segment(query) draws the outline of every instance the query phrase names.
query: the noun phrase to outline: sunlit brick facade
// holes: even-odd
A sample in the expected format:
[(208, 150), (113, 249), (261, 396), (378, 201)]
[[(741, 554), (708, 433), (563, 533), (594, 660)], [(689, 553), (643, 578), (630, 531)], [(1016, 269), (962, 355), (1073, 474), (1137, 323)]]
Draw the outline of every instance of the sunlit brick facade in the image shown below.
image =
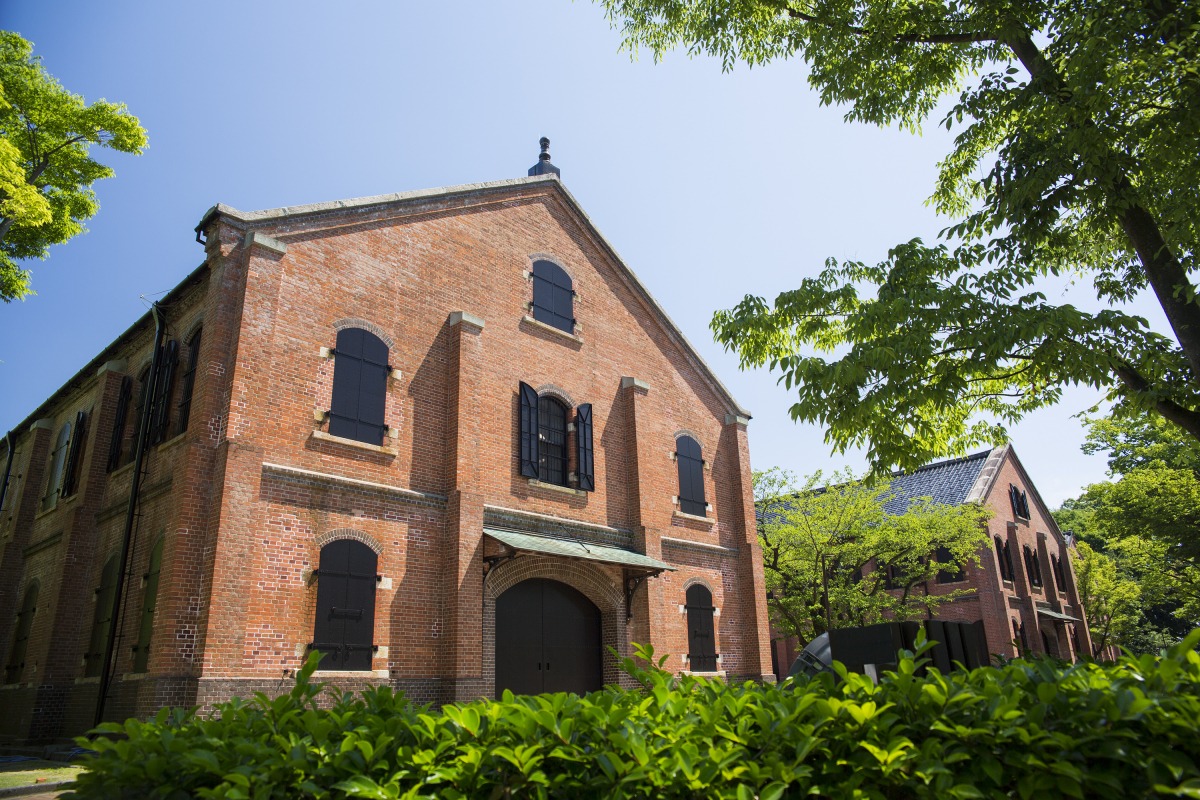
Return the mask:
[[(0, 691), (0, 736), (44, 741), (89, 728), (100, 686), (97, 625), (118, 630), (106, 717), (145, 715), (166, 704), (193, 705), (284, 687), (325, 631), (314, 620), (327, 612), (343, 632), (366, 623), (369, 642), (356, 646), (344, 632), (342, 668), (323, 671), (338, 686), (387, 683), (429, 703), (497, 693), (497, 642), (515, 586), (564, 586), (596, 620), (597, 635), (561, 658), (597, 661), (604, 684), (621, 681), (617, 660), (636, 642), (651, 643), (676, 671), (694, 667), (693, 612), (711, 619), (716, 673), (758, 679), (771, 676), (761, 561), (755, 534), (746, 416), (595, 228), (555, 174), (516, 180), (252, 213), (216, 206), (200, 222), (205, 262), (160, 302), (175, 372), (156, 388), (167, 411), (139, 394), (154, 352), (155, 320), (142, 318), (14, 430), (0, 452), (0, 469), (13, 454), (0, 517), (0, 662), (7, 667)], [(144, 408), (158, 426), (147, 445), (120, 613), (112, 623), (96, 608), (113, 595), (103, 572), (124, 541), (139, 417)], [(567, 330), (540, 320), (535, 285), (548, 262), (569, 282)], [(84, 431), (70, 465), (76, 483), (69, 496), (51, 474), (62, 425), (79, 420)], [(321, 559), (336, 550), (354, 553), (373, 573), (335, 568)], [(320, 596), (339, 579), (371, 599), (367, 603)], [(529, 430), (523, 390), (542, 402), (542, 428)], [(551, 452), (562, 454), (558, 478), (532, 478)], [(547, 408), (563, 410), (561, 442), (546, 432)], [(344, 344), (355, 337), (386, 354), (386, 365)], [(702, 451), (684, 488), (685, 439)], [(346, 406), (366, 435), (338, 435)], [(711, 609), (685, 605), (697, 584), (711, 597)], [(563, 664), (548, 638), (538, 670)], [(704, 513), (681, 512), (685, 500)]]

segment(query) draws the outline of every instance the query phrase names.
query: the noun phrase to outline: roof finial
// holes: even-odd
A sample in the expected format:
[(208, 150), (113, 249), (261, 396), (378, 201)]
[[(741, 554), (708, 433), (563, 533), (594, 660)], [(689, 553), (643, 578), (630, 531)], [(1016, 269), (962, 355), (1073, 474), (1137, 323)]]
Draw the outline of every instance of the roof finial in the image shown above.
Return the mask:
[(541, 151), (538, 162), (528, 170), (528, 175), (532, 176), (548, 174), (560, 175), (560, 170), (550, 162), (551, 157), (549, 153), (549, 147), (550, 141), (547, 137), (543, 136), (540, 140)]

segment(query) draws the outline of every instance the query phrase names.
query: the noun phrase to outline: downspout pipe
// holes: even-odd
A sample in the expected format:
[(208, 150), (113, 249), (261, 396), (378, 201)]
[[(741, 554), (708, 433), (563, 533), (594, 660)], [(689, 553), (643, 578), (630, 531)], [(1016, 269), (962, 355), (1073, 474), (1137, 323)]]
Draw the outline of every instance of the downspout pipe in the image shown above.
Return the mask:
[(106, 701), (114, 671), (113, 655), (121, 621), (118, 616), (122, 605), (125, 581), (136, 520), (143, 466), (153, 415), (153, 402), (156, 392), (165, 334), (166, 321), (161, 306), (156, 302), (150, 307), (155, 323), (154, 347), (148, 378), (149, 384), (145, 389), (145, 399), (139, 421), (126, 517), (119, 559), (119, 568), (112, 607), (110, 613), (110, 624), (105, 648), (94, 722), (94, 726), (100, 725), (103, 720)]

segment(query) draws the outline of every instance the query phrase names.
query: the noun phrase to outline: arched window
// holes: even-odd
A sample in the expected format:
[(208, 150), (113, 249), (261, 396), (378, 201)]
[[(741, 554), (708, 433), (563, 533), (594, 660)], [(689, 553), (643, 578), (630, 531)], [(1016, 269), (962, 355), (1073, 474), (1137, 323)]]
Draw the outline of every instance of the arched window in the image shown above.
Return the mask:
[(114, 424), (110, 440), (107, 464), (107, 471), (111, 472), (121, 466), (127, 424), (133, 389), (133, 379), (129, 376), (124, 376), (118, 395), (117, 404), (114, 416)]
[(197, 329), (189, 339), (187, 343), (186, 366), (183, 374), (180, 397), (177, 412), (177, 432), (182, 433), (187, 430), (190, 417), (190, 412), (194, 387), (195, 375), (197, 367), (202, 333), (202, 329)]
[(1055, 588), (1057, 592), (1064, 593), (1067, 591), (1064, 565), (1064, 560), (1059, 558), (1055, 555), (1051, 554), (1052, 577), (1055, 584)]
[(1024, 557), (1027, 574), (1032, 586), (1041, 587), (1043, 584), (1038, 556), (1026, 545), (1024, 548)]
[(533, 292), (532, 311), (534, 319), (569, 333), (573, 333), (575, 323), (573, 309), (574, 292), (571, 278), (561, 267), (549, 261), (539, 259), (532, 264)]
[(5, 670), (4, 683), (15, 683), (20, 681), (24, 668), (28, 642), (36, 609), (39, 590), (38, 584), (34, 583), (27, 589), (20, 611), (17, 616), (16, 626)]
[(175, 339), (163, 344), (158, 369), (158, 376), (155, 382), (148, 442), (158, 443), (166, 439), (170, 426), (170, 410), (174, 388), (174, 379), (179, 356), (179, 345)]
[(680, 512), (699, 516), (707, 516), (707, 506), (705, 495), (703, 469), (704, 463), (700, 446), (691, 436), (678, 436), (676, 456), (678, 472)]
[(381, 339), (368, 331), (357, 328), (346, 328), (338, 332), (335, 352), (335, 364), (329, 430), (330, 435), (381, 446), (387, 427), (384, 422), (385, 412), (387, 379), (390, 368), (388, 362), (389, 348)]
[(694, 584), (686, 590), (686, 610), (688, 629), (689, 663), (691, 672), (714, 672), (717, 668), (717, 655), (715, 647), (714, 622), (714, 609), (711, 592), (701, 584)]
[(51, 452), (46, 486), (41, 505), (42, 510), (47, 510), (55, 507), (59, 498), (67, 452), (70, 441), (71, 423), (65, 423), (61, 429)]
[(936, 561), (942, 567), (938, 570), (935, 581), (939, 584), (951, 583), (962, 579), (962, 566), (954, 562), (949, 548), (942, 546), (937, 548), (936, 555)]
[(536, 390), (528, 384), (519, 382), (519, 472), (523, 476), (553, 485), (570, 486), (572, 478), (568, 463), (573, 439), (576, 459), (575, 475), (577, 488), (586, 491), (595, 490), (592, 404), (580, 404), (575, 410), (573, 435), (568, 431), (569, 407), (550, 395), (539, 396)]
[(564, 405), (551, 396), (541, 396), (538, 402), (538, 479), (543, 482), (563, 486), (569, 485), (566, 409)]
[(100, 676), (104, 666), (104, 656), (112, 623), (113, 611), (119, 567), (118, 560), (115, 554), (106, 562), (101, 574), (100, 585), (94, 591), (95, 602), (93, 612), (93, 621), (88, 650), (84, 655), (86, 677)]
[(131, 420), (133, 424), (130, 433), (130, 444), (122, 460), (125, 463), (133, 462), (135, 456), (144, 418), (150, 413), (149, 407), (151, 400), (150, 395), (152, 375), (148, 364), (140, 374), (138, 380), (139, 389), (137, 402), (134, 408)]
[(67, 497), (74, 495), (78, 487), (83, 461), (83, 449), (86, 441), (88, 413), (80, 410), (76, 415), (74, 428), (64, 468), (60, 496)]
[(164, 540), (160, 537), (151, 552), (147, 571), (143, 576), (144, 588), (138, 640), (134, 648), (133, 673), (142, 673), (147, 671), (156, 608)]
[(1005, 581), (1013, 581), (1013, 566), (1011, 556), (1011, 551), (1008, 543), (1002, 541), (1000, 537), (996, 536), (994, 538), (997, 555), (997, 559), (1001, 577)]
[(373, 639), (377, 574), (377, 554), (368, 546), (355, 540), (339, 539), (327, 544), (321, 549), (319, 565), (316, 575), (318, 583), (313, 641), (310, 647), (323, 653), (319, 668), (325, 670), (370, 670), (374, 649)]

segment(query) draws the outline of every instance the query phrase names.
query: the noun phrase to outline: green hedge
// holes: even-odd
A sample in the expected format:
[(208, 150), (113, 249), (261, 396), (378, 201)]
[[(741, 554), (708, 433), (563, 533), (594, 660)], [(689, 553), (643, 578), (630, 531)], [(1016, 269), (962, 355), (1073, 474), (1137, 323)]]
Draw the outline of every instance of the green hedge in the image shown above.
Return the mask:
[(163, 711), (152, 721), (102, 727), (116, 736), (90, 742), (98, 752), (75, 785), (78, 798), (498, 798), (502, 797), (625, 798), (933, 797), (937, 798), (1200, 796), (1200, 664), (1200, 630), (1161, 657), (1128, 657), (1109, 665), (1020, 661), (970, 672), (917, 675), (914, 660), (906, 659), (877, 686), (860, 675), (826, 676), (780, 687), (675, 678), (657, 669), (632, 669), (642, 691), (605, 690), (583, 697), (561, 694), (455, 704), (434, 713), (383, 687), (343, 698), (326, 711), (316, 707), (320, 686), (307, 682), (316, 661), (310, 661), (287, 696), (227, 702), (208, 718), (182, 710)]

